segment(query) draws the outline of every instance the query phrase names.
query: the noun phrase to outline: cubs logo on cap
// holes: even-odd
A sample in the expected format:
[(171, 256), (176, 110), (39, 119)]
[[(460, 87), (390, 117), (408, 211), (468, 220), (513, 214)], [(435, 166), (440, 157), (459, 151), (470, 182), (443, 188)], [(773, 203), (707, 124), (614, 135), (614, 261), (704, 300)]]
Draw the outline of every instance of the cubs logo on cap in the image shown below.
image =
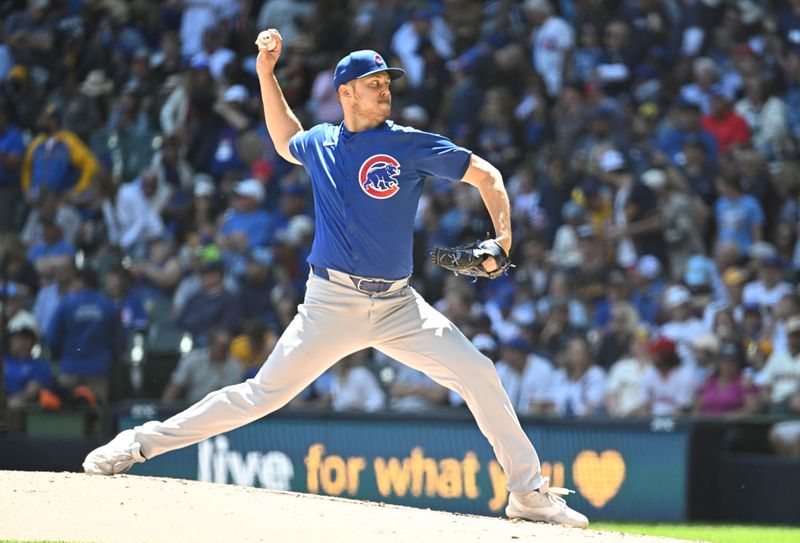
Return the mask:
[(388, 67), (380, 54), (373, 50), (359, 50), (351, 53), (340, 60), (336, 67), (333, 80), (335, 88), (352, 80), (356, 79), (379, 72), (386, 71), (392, 79), (402, 77), (405, 73), (403, 69), (395, 67)]
[(394, 157), (384, 154), (374, 155), (363, 162), (359, 170), (359, 182), (362, 189), (368, 196), (377, 199), (387, 199), (393, 196), (399, 191), (400, 187), (397, 178), (400, 173), (400, 164)]

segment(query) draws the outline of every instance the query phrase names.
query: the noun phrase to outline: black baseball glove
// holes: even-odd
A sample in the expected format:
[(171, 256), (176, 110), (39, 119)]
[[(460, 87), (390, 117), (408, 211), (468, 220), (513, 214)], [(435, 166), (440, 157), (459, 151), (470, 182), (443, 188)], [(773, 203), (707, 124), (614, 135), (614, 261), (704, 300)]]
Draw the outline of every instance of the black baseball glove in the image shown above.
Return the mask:
[[(496, 278), (506, 273), (511, 264), (508, 256), (502, 247), (493, 239), (474, 242), (469, 244), (452, 247), (435, 247), (431, 253), (433, 262), (457, 274), (475, 277), (482, 277), (492, 279)], [(494, 257), (498, 267), (491, 271), (486, 271), (482, 264), (489, 256)]]

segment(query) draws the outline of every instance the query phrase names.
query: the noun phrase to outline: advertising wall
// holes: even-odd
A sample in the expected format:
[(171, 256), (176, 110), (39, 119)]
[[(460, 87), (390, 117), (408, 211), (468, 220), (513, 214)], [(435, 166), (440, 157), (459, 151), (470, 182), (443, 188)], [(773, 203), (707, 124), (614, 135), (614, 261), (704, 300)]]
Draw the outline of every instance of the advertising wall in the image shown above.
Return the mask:
[[(339, 496), (458, 512), (501, 516), (506, 502), (505, 477), (489, 445), (472, 420), (466, 417), (455, 419), (360, 417), (307, 416), (277, 414), (191, 447), (166, 454), (134, 467), (132, 474), (164, 476)], [(551, 477), (552, 485), (575, 489), (570, 503), (593, 519), (680, 521), (687, 518), (687, 477), (688, 431), (667, 421), (629, 424), (523, 421), (523, 427), (538, 449), (545, 474)], [(126, 413), (119, 418), (119, 429), (131, 427), (148, 419)]]

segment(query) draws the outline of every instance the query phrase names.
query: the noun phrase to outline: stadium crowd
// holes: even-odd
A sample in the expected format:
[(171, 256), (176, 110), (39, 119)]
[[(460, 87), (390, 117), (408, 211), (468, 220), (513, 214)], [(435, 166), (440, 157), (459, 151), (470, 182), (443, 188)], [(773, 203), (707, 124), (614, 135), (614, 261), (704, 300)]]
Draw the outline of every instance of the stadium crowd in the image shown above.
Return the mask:
[[(409, 0), (132, 0), (12, 0), (3, 2), (0, 38), (0, 221), (3, 237), (3, 299), (7, 318), (5, 384), (8, 404), (112, 401), (140, 396), (150, 379), (156, 352), (166, 352), (167, 377), (157, 395), (167, 401), (191, 401), (257, 371), (302, 298), (314, 225), (311, 188), (306, 173), (282, 160), (272, 148), (262, 115), (252, 38), (263, 28), (279, 28), (285, 44), (277, 74), (287, 101), (305, 125), (342, 121), (331, 74), (337, 60), (353, 49), (375, 49), (407, 71), (392, 87), (394, 117), (399, 123), (447, 135), (493, 163), (503, 173), (512, 203), (515, 269), (498, 280), (474, 282), (447, 274), (427, 260), (429, 248), (481, 239), (492, 229), (478, 193), (470, 187), (430, 178), (417, 213), (413, 285), (491, 357), (519, 414), (637, 416), (778, 414), (797, 419), (800, 407), (800, 118), (800, 1), (738, 0)], [(420, 410), (459, 405), (461, 400), (432, 381), (376, 352), (360, 352), (340, 362), (292, 403), (344, 410)], [(779, 423), (770, 436), (780, 451), (800, 456), (800, 422)]]

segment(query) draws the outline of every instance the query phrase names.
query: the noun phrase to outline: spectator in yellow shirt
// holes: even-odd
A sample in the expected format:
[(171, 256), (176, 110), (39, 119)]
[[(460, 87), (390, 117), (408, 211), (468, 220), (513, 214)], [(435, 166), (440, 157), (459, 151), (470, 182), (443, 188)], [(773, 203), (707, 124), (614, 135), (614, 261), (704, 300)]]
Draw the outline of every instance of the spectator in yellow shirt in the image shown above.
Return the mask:
[(259, 320), (251, 320), (246, 323), (243, 328), (243, 334), (236, 336), (231, 343), (230, 352), (231, 357), (240, 360), (245, 368), (245, 377), (248, 378), (254, 376), (263, 364), (277, 342), (277, 337), (273, 332), (268, 330), (264, 322)]
[(42, 112), (38, 124), (41, 131), (31, 142), (27, 148), (23, 161), (21, 179), (22, 188), (28, 201), (33, 201), (43, 192), (47, 191), (62, 194), (71, 192), (76, 195), (86, 191), (100, 167), (96, 158), (89, 148), (73, 133), (62, 128), (62, 113), (57, 106), (50, 104)]

